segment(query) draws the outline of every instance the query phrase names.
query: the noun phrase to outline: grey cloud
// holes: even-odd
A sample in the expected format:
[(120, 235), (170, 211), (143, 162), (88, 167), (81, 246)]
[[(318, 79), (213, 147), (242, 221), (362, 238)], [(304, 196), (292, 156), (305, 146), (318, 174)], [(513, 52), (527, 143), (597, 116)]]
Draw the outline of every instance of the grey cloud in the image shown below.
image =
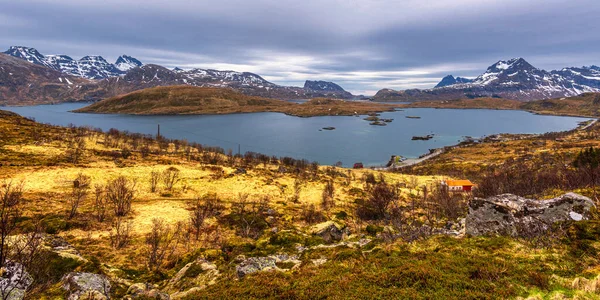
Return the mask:
[(475, 76), (497, 60), (519, 56), (542, 68), (551, 69), (574, 65), (600, 64), (600, 40), (597, 16), (600, 12), (600, 3), (594, 0), (544, 0), (519, 1), (433, 0), (427, 1), (357, 0), (353, 1), (331, 0), (282, 1), (262, 0), (191, 1), (187, 0), (160, 1), (74, 0), (50, 1), (1, 1), (0, 25), (4, 29), (0, 39), (2, 48), (17, 44), (34, 47), (46, 54), (66, 54), (76, 57), (92, 54), (102, 55), (111, 60), (124, 53), (137, 57), (146, 63), (158, 63), (170, 66), (220, 67), (255, 72), (276, 83), (301, 85), (304, 79), (334, 80), (350, 91), (373, 92), (382, 87), (401, 89), (432, 87), (443, 75)]

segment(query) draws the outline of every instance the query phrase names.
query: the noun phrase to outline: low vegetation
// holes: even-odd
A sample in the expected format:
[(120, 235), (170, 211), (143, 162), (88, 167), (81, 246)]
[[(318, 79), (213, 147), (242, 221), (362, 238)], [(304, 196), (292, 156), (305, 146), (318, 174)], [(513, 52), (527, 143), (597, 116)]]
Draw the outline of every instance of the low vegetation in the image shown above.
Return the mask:
[[(2, 243), (0, 261), (17, 261), (36, 279), (27, 292), (28, 298), (66, 298), (59, 279), (70, 271), (90, 272), (106, 275), (113, 285), (111, 296), (116, 299), (125, 297), (130, 284), (149, 283), (182, 299), (213, 298), (440, 298), (597, 297), (600, 223), (596, 220), (565, 225), (563, 230), (543, 240), (496, 237), (457, 237), (451, 235), (465, 215), (471, 195), (451, 193), (438, 184), (442, 178), (470, 178), (479, 185), (478, 196), (510, 191), (525, 196), (549, 197), (570, 190), (594, 197), (600, 173), (597, 164), (599, 124), (580, 130), (536, 136), (498, 136), (481, 143), (448, 149), (442, 155), (398, 173), (345, 169), (287, 157), (274, 157), (250, 152), (236, 156), (231, 151), (190, 142), (112, 130), (105, 132), (93, 128), (49, 126), (0, 110), (0, 200), (6, 204), (0, 219), (2, 237), (20, 237), (26, 244)], [(251, 258), (267, 258), (277, 255), (294, 259), (277, 261), (275, 271), (239, 275), (238, 267)], [(59, 252), (68, 245), (77, 251)]]
[(365, 114), (373, 112), (390, 111), (394, 109), (394, 105), (356, 101), (349, 101), (318, 98), (299, 104), (286, 101), (245, 95), (227, 88), (210, 88), (187, 86), (169, 86), (167, 87), (158, 87), (146, 89), (107, 99), (77, 110), (75, 112), (96, 113), (108, 113), (154, 115), (193, 114), (224, 114), (262, 112), (279, 112), (291, 115), (304, 117), (328, 115), (348, 115)]
[(513, 100), (497, 98), (486, 98), (462, 99), (438, 101), (420, 101), (402, 105), (404, 107), (424, 107), (439, 108), (462, 109), (491, 109), (514, 110), (524, 110), (539, 114), (593, 117), (600, 117), (600, 93), (585, 93), (578, 96), (525, 102)]

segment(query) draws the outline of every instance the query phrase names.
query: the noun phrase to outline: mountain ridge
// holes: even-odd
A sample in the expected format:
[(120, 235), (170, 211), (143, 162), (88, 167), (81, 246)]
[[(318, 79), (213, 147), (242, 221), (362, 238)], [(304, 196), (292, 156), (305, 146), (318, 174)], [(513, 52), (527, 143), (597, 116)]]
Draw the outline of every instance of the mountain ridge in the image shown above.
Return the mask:
[(570, 67), (552, 71), (546, 71), (535, 67), (521, 57), (507, 60), (500, 60), (488, 67), (485, 72), (481, 74), (474, 79), (467, 82), (459, 82), (451, 75), (445, 77), (433, 89), (412, 89), (401, 91), (386, 89), (379, 90), (373, 98), (378, 101), (422, 101), (485, 97), (503, 98), (526, 101), (575, 96), (589, 92), (600, 92), (600, 68), (595, 66), (585, 67)]

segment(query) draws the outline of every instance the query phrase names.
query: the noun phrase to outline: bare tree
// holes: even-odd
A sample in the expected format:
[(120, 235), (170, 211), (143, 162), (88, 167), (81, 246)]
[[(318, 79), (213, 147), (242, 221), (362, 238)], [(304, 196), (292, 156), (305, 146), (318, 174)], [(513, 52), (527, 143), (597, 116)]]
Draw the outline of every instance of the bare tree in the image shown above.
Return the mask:
[(164, 171), (162, 176), (164, 185), (165, 185), (166, 190), (171, 191), (176, 183), (180, 180), (179, 176), (180, 170), (174, 167), (170, 167)]
[(216, 194), (212, 193), (208, 194), (201, 198), (197, 198), (189, 207), (190, 213), (190, 225), (191, 225), (195, 235), (195, 239), (198, 240), (201, 231), (206, 219), (216, 216), (223, 210), (223, 206), (219, 202), (220, 200)]
[(101, 185), (97, 185), (95, 186), (94, 195), (95, 197), (93, 205), (94, 211), (96, 215), (96, 217), (99, 222), (103, 222), (105, 220), (107, 211), (108, 204), (108, 200), (106, 194), (106, 187), (105, 187)]
[(327, 210), (330, 208), (334, 206), (334, 197), (335, 191), (334, 184), (332, 180), (328, 180), (326, 184), (324, 189), (322, 193), (322, 198), (321, 205), (323, 209), (323, 210)]
[(157, 187), (162, 177), (160, 172), (153, 170), (150, 174), (150, 178), (151, 192), (154, 193), (157, 191)]
[(0, 187), (0, 204), (1, 208), (0, 213), (0, 269), (6, 263), (8, 251), (8, 245), (7, 238), (14, 232), (17, 227), (17, 221), (21, 216), (23, 188), (23, 183), (15, 184), (11, 181), (5, 181)]
[(116, 179), (112, 181), (107, 185), (106, 192), (106, 196), (113, 205), (115, 216), (124, 216), (130, 212), (131, 208), (131, 204), (135, 194), (136, 181), (131, 181), (124, 177), (122, 175)]
[(250, 201), (247, 194), (240, 193), (238, 196), (238, 200), (232, 204), (231, 213), (232, 220), (237, 228), (240, 235), (244, 237), (258, 238), (261, 234), (261, 231), (267, 227), (265, 212), (268, 210), (269, 197), (265, 197), (258, 201)]
[(10, 245), (7, 249), (5, 260), (2, 269), (2, 274), (0, 274), (0, 299), (21, 299), (35, 279), (30, 274), (37, 275), (43, 271), (40, 267), (42, 256), (41, 257), (42, 241), (42, 227), (39, 219), (35, 219), (33, 229), (28, 233), (10, 236)]
[(388, 214), (388, 208), (392, 202), (396, 200), (398, 196), (396, 189), (392, 186), (384, 182), (379, 182), (369, 190), (370, 193), (369, 198), (357, 207), (357, 215), (361, 218), (367, 220), (381, 219), (385, 218)]
[(91, 180), (89, 176), (79, 173), (73, 183), (70, 197), (68, 199), (69, 204), (68, 219), (72, 219), (77, 214), (77, 210), (82, 201), (84, 201), (87, 196), (90, 186)]
[(83, 155), (83, 153), (85, 150), (85, 139), (82, 135), (78, 135), (68, 140), (68, 145), (67, 143), (68, 150), (66, 151), (66, 155), (68, 159), (71, 163), (77, 164), (80, 160)]
[(156, 218), (152, 220), (152, 229), (146, 236), (145, 240), (146, 246), (146, 250), (147, 266), (149, 270), (153, 270), (155, 271), (160, 269), (165, 261), (174, 255), (180, 240), (178, 238), (178, 232), (165, 223), (163, 219)]
[(130, 243), (131, 239), (132, 223), (130, 222), (125, 222), (121, 216), (117, 216), (114, 221), (112, 225), (112, 229), (109, 234), (109, 238), (113, 247), (118, 249), (122, 248), (126, 246)]

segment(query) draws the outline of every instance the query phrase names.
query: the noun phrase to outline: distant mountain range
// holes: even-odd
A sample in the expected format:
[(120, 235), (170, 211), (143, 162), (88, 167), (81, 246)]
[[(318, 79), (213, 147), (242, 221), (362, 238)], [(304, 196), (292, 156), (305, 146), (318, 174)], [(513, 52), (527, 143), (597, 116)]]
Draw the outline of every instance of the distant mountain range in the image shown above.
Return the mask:
[(436, 100), (447, 100), (465, 98), (489, 97), (504, 98), (525, 101), (574, 96), (589, 92), (600, 92), (600, 67), (595, 66), (585, 67), (571, 67), (556, 71), (547, 71), (536, 68), (522, 58), (515, 58), (505, 61), (499, 61), (487, 68), (485, 72), (474, 79), (468, 79), (449, 75), (445, 77), (432, 89), (414, 89), (399, 91), (384, 89), (377, 92), (373, 99), (380, 101), (413, 101)]
[[(179, 68), (171, 70), (161, 66), (151, 64), (145, 65), (137, 59), (126, 55), (120, 56), (113, 65), (100, 56), (86, 56), (77, 61), (66, 55), (44, 55), (35, 49), (21, 46), (12, 46), (0, 56), (0, 91), (0, 104), (51, 103), (70, 101), (94, 101), (150, 87), (177, 85), (188, 85), (206, 87), (228, 87), (248, 95), (284, 99), (308, 99), (318, 97), (349, 99), (356, 98), (335, 83), (322, 81), (307, 81), (303, 87), (282, 86), (270, 82), (255, 73), (204, 69), (183, 70)], [(41, 87), (53, 87), (58, 92), (48, 93), (37, 90)], [(29, 76), (35, 73), (43, 73), (47, 76)], [(14, 61), (15, 57), (22, 61)], [(18, 81), (13, 80), (18, 77)]]
[[(150, 87), (178, 85), (230, 88), (247, 95), (283, 99), (308, 99), (319, 97), (346, 99), (358, 98), (332, 82), (307, 80), (303, 87), (284, 86), (275, 84), (254, 73), (205, 69), (184, 70), (179, 68), (169, 69), (162, 66), (151, 64), (144, 65), (140, 60), (123, 54), (114, 63), (110, 63), (100, 56), (86, 56), (78, 60), (65, 55), (44, 55), (35, 49), (21, 46), (12, 46), (0, 56), (0, 104), (23, 104), (56, 103), (68, 101), (95, 101)], [(486, 97), (511, 99), (525, 101), (575, 96), (583, 93), (600, 91), (600, 67), (571, 67), (549, 72), (534, 67), (522, 58), (516, 58), (505, 61), (499, 61), (487, 68), (485, 72), (473, 79), (449, 75), (445, 77), (432, 89), (412, 89), (400, 91), (385, 89), (379, 90), (372, 100), (381, 101), (428, 101)]]

